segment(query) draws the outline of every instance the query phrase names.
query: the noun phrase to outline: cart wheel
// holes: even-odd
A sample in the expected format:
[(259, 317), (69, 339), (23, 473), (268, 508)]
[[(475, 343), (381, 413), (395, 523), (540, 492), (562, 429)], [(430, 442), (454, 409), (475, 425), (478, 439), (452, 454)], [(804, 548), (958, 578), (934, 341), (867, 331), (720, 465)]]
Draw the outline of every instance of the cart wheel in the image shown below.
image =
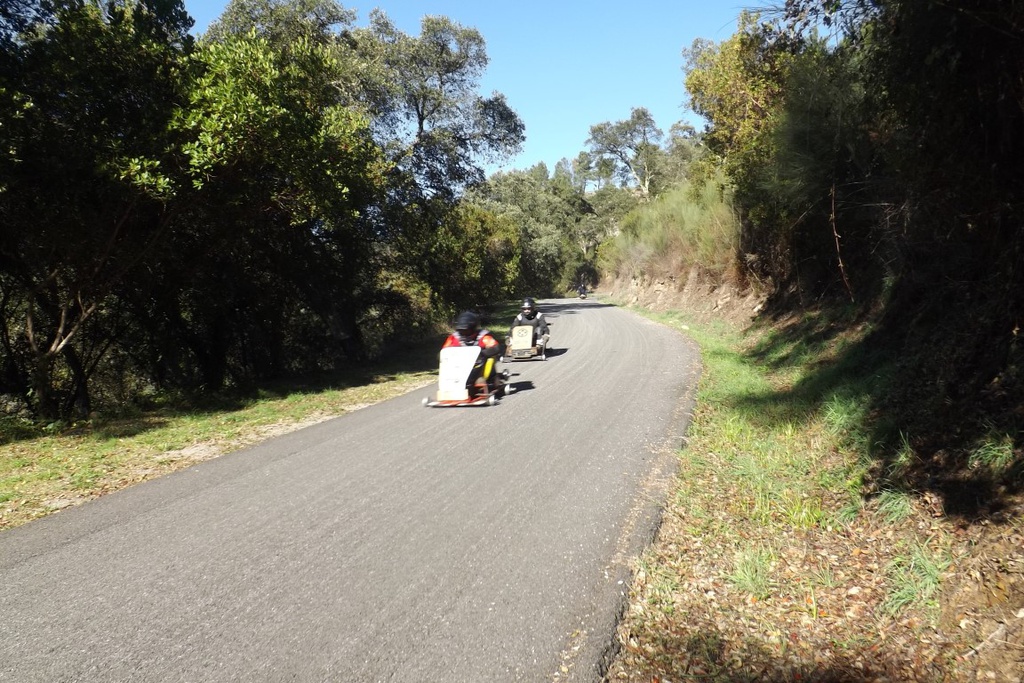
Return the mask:
[(487, 399), (487, 403), (489, 406), (493, 406), (497, 404), (497, 399), (495, 394), (491, 394)]
[(504, 386), (504, 393), (507, 395), (513, 393), (514, 393), (515, 389), (514, 385), (509, 384)]
[(422, 399), (422, 406), (424, 407), (428, 407), (429, 405), (430, 400), (427, 396)]

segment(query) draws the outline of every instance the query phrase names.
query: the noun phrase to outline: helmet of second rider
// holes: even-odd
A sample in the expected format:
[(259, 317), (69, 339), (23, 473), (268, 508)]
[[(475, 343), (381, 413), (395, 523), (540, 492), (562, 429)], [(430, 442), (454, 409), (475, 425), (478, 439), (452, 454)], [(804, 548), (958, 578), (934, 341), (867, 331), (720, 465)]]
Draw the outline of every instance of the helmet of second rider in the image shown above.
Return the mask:
[(534, 319), (537, 313), (537, 310), (535, 302), (533, 298), (528, 297), (523, 300), (521, 309), (523, 317), (530, 320)]
[(475, 344), (480, 328), (480, 321), (478, 316), (474, 313), (470, 311), (464, 311), (458, 316), (455, 326), (456, 333), (464, 344)]

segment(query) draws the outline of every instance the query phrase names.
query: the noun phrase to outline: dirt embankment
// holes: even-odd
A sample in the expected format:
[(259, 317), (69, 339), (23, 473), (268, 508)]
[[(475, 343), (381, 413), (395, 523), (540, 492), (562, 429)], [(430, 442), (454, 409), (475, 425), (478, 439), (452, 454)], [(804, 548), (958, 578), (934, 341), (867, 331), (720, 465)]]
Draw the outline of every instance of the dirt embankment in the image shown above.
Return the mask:
[(703, 276), (698, 268), (693, 268), (683, 276), (650, 277), (646, 276), (618, 279), (601, 285), (599, 293), (630, 305), (657, 311), (679, 310), (684, 311), (700, 320), (724, 320), (743, 326), (748, 324), (763, 310), (767, 300), (767, 295), (752, 289), (742, 290), (732, 284), (714, 282)]

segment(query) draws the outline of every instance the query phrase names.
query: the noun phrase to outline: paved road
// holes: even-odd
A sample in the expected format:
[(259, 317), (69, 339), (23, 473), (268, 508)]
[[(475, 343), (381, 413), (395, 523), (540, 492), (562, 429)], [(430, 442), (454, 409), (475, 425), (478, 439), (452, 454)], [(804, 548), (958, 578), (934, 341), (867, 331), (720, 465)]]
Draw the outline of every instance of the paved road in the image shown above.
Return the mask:
[(561, 300), (540, 302), (552, 322), (553, 355), (547, 360), (508, 364), (519, 391), (493, 407), (427, 409), (419, 406), (427, 388), (225, 456), (0, 534), (0, 682), (177, 681), (595, 681), (609, 650), (629, 575), (629, 562), (651, 538), (687, 415), (697, 372), (696, 353), (681, 335), (598, 301)]

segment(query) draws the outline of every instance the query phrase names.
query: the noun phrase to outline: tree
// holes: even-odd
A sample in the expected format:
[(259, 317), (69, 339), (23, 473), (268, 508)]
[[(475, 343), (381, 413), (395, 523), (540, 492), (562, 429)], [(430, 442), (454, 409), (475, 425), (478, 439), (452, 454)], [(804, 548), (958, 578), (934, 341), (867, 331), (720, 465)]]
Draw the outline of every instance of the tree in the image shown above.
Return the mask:
[(663, 167), (664, 184), (668, 185), (682, 182), (688, 178), (691, 165), (698, 159), (701, 140), (694, 127), (682, 122), (677, 122), (671, 126), (665, 148), (665, 155)]
[[(190, 140), (184, 147), (194, 184), (209, 214), (197, 225), (213, 227), (213, 234), (201, 236), (202, 258), (215, 258), (217, 272), (236, 272), (239, 283), (266, 280), (274, 295), (291, 292), (269, 316), (272, 324), (284, 327), (291, 308), (306, 307), (318, 316), (332, 348), (344, 348), (357, 357), (362, 351), (359, 317), (367, 299), (371, 299), (378, 266), (374, 258), (375, 229), (364, 217), (378, 203), (387, 165), (370, 135), (369, 123), (360, 113), (337, 103), (333, 83), (340, 68), (329, 48), (301, 38), (282, 54), (266, 40), (252, 35), (203, 44), (196, 58), (205, 69), (193, 86), (190, 105), (177, 120), (178, 127)], [(236, 320), (235, 329), (245, 329), (250, 306), (263, 305), (249, 296), (249, 287), (221, 287), (222, 296), (209, 304), (234, 310), (210, 316), (188, 316), (193, 319)], [(212, 373), (207, 383), (216, 387), (219, 373)], [(224, 248), (211, 254), (214, 243)]]
[(659, 173), (658, 167), (662, 153), (659, 143), (663, 133), (656, 125), (652, 116), (646, 108), (634, 108), (629, 119), (613, 123), (607, 122), (594, 125), (590, 127), (590, 136), (587, 141), (593, 156), (612, 160), (615, 164), (617, 172), (624, 181), (633, 183), (644, 199), (656, 193)]
[(479, 161), (498, 160), (516, 152), (524, 139), (524, 125), (499, 92), (485, 98), (478, 94), (478, 83), (487, 62), (484, 40), (477, 30), (464, 27), (445, 17), (427, 16), (422, 19), (420, 37), (410, 36), (398, 30), (382, 11), (376, 9), (371, 15), (370, 27), (353, 31), (357, 48), (368, 63), (379, 61), (386, 66), (386, 96), (377, 98), (377, 108), (374, 112), (375, 126), (397, 163), (415, 178), (425, 195), (453, 198), (458, 190), (484, 180)]
[(340, 33), (350, 30), (356, 20), (356, 12), (345, 8), (333, 0), (231, 0), (220, 17), (209, 26), (202, 38), (207, 41), (223, 41), (231, 37), (245, 37), (254, 31), (256, 36), (267, 40), (269, 44), (283, 50), (296, 41), (305, 40), (321, 46), (331, 44)]
[[(100, 314), (112, 293), (165, 237), (174, 217), (169, 203), (178, 189), (171, 172), (169, 122), (174, 108), (185, 98), (180, 65), (192, 42), (186, 33), (192, 24), (180, 2), (87, 2), (58, 4), (46, 24), (24, 29), (15, 45), (5, 45), (4, 69), (0, 74), (4, 125), (0, 130), (4, 155), (0, 161), (0, 214), (6, 226), (0, 238), (0, 263), (22, 303), (14, 308), (21, 320), (7, 319), (8, 337), (24, 337), (30, 356), (31, 395), (37, 412), (51, 418), (66, 408), (61, 401), (70, 401), (79, 416), (89, 413), (88, 374), (91, 363), (82, 356), (86, 326)], [(61, 393), (55, 385), (58, 360), (70, 378)], [(110, 334), (109, 328), (95, 326), (94, 334)], [(103, 348), (102, 339), (91, 346)]]
[(570, 162), (569, 173), (573, 179), (576, 190), (581, 194), (586, 194), (589, 188), (592, 183), (598, 183), (597, 171), (594, 157), (588, 152), (582, 151)]
[(564, 234), (572, 214), (572, 207), (549, 190), (546, 166), (539, 164), (528, 170), (494, 174), (487, 182), (467, 194), (466, 201), (479, 205), (514, 225), (518, 233), (522, 252), (517, 283), (520, 292), (549, 293), (555, 290), (561, 273), (564, 260)]
[(721, 44), (699, 39), (684, 53), (687, 89), (691, 108), (709, 122), (701, 138), (706, 152), (691, 169), (698, 182), (712, 182), (720, 168), (735, 189), (735, 199), (743, 219), (743, 232), (740, 248), (760, 279), (778, 282), (787, 278), (791, 268), (790, 231), (796, 217), (789, 214), (789, 206), (769, 189), (775, 181), (776, 132), (784, 103), (785, 85), (793, 47), (783, 41), (776, 41), (754, 15), (742, 13), (736, 34)]
[(449, 214), (435, 234), (431, 247), (430, 257), (437, 270), (434, 280), (444, 300), (452, 303), (455, 308), (475, 307), (484, 303), (508, 298), (512, 295), (518, 282), (522, 253), (521, 236), (515, 224), (506, 216), (500, 216), (478, 204), (463, 202)]
[(757, 184), (756, 175), (773, 152), (772, 136), (775, 122), (783, 96), (787, 62), (786, 54), (776, 51), (759, 25), (757, 16), (745, 13), (740, 15), (738, 31), (721, 45), (702, 39), (695, 40), (691, 48), (684, 52), (687, 91), (690, 95), (690, 108), (710, 122), (702, 140), (712, 155), (706, 162), (721, 165), (742, 191), (751, 190)]
[(30, 27), (39, 25), (45, 17), (50, 16), (50, 8), (46, 7), (40, 0), (8, 0), (0, 6), (0, 49), (6, 52), (15, 48), (18, 40)]
[[(429, 301), (444, 307), (474, 291), (486, 297), (508, 294), (520, 271), (520, 227), (492, 212), (459, 203), (459, 196), (480, 177), (479, 160), (514, 150), (522, 141), (522, 123), (499, 94), (483, 97), (474, 92), (486, 58), (479, 34), (440, 17), (426, 21), (419, 39), (388, 30), (386, 19), (359, 31), (351, 29), (352, 13), (328, 0), (236, 0), (197, 46), (187, 32), (192, 23), (177, 0), (69, 0), (56, 3), (26, 1), (0, 8), (0, 231), (0, 382), (29, 396), (39, 415), (88, 414), (93, 374), (129, 375), (157, 389), (220, 390), (287, 373), (320, 370), (363, 355), (362, 329), (397, 330), (389, 318)], [(425, 282), (445, 300), (432, 299)]]

